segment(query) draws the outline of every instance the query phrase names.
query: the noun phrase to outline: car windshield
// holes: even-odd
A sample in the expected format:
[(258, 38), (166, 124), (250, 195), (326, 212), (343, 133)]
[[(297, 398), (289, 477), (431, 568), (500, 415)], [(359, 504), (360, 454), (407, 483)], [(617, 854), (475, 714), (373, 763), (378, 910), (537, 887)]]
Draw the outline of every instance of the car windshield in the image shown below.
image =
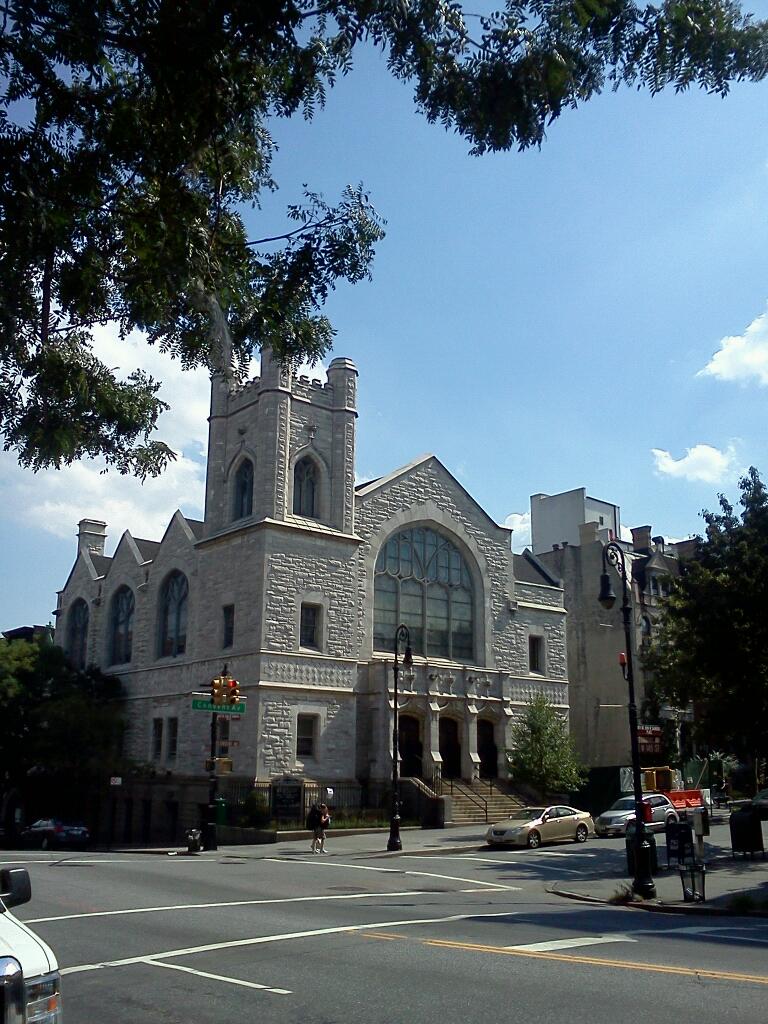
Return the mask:
[(521, 820), (525, 821), (540, 817), (544, 812), (544, 808), (522, 808), (508, 815), (510, 820)]
[(614, 803), (610, 809), (610, 810), (621, 811), (634, 810), (634, 799), (630, 798), (622, 798)]

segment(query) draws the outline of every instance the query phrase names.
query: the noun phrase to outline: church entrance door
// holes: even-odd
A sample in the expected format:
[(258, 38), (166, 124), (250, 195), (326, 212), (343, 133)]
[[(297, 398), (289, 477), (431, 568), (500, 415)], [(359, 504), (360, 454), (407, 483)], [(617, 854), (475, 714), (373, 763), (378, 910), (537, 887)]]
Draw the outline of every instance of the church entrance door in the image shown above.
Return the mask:
[(496, 778), (498, 773), (498, 750), (494, 736), (494, 723), (486, 719), (479, 719), (477, 723), (477, 747), (480, 760), (480, 777), (487, 779)]
[(442, 760), (442, 774), (444, 778), (461, 778), (461, 748), (459, 736), (459, 724), (457, 720), (441, 716), (439, 720), (439, 750)]
[(398, 742), (401, 762), (400, 771), (402, 777), (422, 777), (422, 759), (423, 747), (420, 738), (420, 726), (419, 719), (411, 715), (400, 715), (398, 727)]

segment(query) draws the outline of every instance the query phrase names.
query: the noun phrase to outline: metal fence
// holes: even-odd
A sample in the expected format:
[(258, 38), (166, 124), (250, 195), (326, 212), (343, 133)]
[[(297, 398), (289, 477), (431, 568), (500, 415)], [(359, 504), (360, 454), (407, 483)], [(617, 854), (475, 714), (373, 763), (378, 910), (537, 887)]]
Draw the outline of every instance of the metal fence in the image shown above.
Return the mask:
[[(302, 786), (302, 808), (290, 817), (281, 817), (281, 825), (303, 828), (310, 808), (315, 802), (328, 804), (332, 817), (337, 823), (346, 818), (359, 818), (363, 821), (386, 819), (390, 812), (391, 788), (388, 783), (380, 782), (361, 783), (354, 781), (338, 782), (305, 782)], [(221, 794), (225, 802), (227, 823), (234, 825), (244, 824), (246, 816), (263, 828), (276, 817), (273, 784), (269, 782), (250, 783), (246, 781), (228, 780)]]

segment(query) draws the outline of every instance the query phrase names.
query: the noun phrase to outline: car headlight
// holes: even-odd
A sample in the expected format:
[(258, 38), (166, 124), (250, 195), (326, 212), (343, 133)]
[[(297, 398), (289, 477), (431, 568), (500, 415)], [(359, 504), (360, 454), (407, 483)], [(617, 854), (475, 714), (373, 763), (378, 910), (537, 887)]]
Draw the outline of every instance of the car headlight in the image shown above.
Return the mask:
[(63, 1020), (61, 991), (60, 986), (60, 976), (57, 971), (42, 977), (31, 979), (26, 985), (26, 1024), (60, 1024)]

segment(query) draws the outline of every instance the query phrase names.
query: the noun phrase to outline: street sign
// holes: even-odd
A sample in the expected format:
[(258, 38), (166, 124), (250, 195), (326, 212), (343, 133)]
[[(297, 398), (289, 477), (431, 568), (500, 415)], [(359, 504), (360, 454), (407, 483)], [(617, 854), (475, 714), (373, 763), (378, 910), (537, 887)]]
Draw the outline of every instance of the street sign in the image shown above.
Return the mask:
[(240, 715), (246, 713), (246, 705), (244, 701), (233, 705), (218, 705), (214, 704), (208, 699), (192, 699), (192, 710), (211, 712), (228, 715)]

